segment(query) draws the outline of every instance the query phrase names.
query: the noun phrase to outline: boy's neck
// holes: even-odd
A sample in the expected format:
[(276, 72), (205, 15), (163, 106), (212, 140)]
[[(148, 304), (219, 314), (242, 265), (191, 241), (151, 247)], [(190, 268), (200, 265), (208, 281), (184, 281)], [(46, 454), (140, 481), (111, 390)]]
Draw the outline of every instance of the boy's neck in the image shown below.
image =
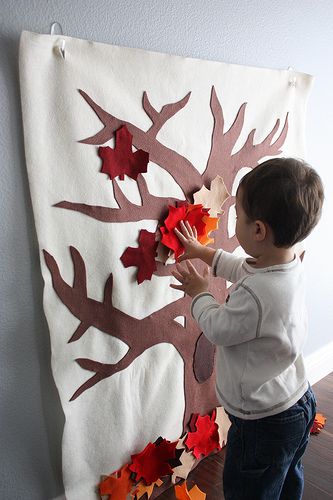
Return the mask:
[(267, 251), (262, 253), (256, 258), (255, 257), (254, 262), (250, 262), (250, 264), (260, 268), (267, 267), (289, 263), (293, 261), (295, 257), (295, 247), (285, 248), (279, 248), (274, 246), (271, 248), (267, 249)]

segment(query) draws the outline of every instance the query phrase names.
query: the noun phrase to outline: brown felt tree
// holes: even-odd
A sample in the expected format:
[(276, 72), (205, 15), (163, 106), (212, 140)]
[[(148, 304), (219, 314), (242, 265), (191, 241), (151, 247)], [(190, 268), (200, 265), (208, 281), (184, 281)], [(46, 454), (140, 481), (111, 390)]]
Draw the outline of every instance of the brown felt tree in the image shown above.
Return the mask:
[[(186, 296), (179, 299), (141, 320), (135, 319), (112, 306), (113, 279), (111, 274), (105, 285), (103, 303), (89, 298), (87, 292), (85, 264), (78, 250), (72, 246), (70, 249), (74, 268), (74, 281), (72, 286), (65, 282), (52, 255), (44, 249), (44, 258), (52, 277), (53, 288), (62, 302), (81, 323), (68, 342), (78, 341), (89, 327), (93, 326), (102, 332), (122, 340), (129, 348), (126, 354), (118, 363), (108, 364), (89, 359), (75, 359), (82, 369), (93, 372), (93, 376), (78, 388), (70, 400), (74, 400), (100, 381), (125, 369), (147, 349), (155, 345), (168, 342), (174, 346), (184, 361), (184, 383), (185, 405), (183, 425), (185, 431), (192, 413), (207, 414), (217, 405), (214, 384), (214, 347), (207, 341), (190, 315), (190, 299)], [(221, 176), (230, 194), (236, 174), (243, 167), (255, 167), (263, 157), (278, 155), (285, 140), (288, 129), (288, 114), (279, 134), (279, 119), (264, 140), (257, 144), (254, 143), (255, 129), (251, 131), (242, 147), (237, 152), (231, 153), (243, 128), (246, 104), (242, 104), (231, 127), (225, 132), (223, 112), (214, 87), (212, 87), (210, 105), (214, 120), (210, 153), (205, 170), (201, 175), (189, 160), (159, 142), (156, 137), (162, 126), (186, 105), (190, 97), (190, 93), (178, 102), (165, 105), (159, 112), (151, 104), (146, 93), (143, 93), (143, 108), (153, 123), (147, 132), (105, 111), (82, 90), (78, 91), (105, 126), (95, 135), (79, 142), (99, 146), (114, 137), (115, 132), (125, 125), (133, 138), (133, 146), (149, 154), (149, 159), (170, 173), (183, 192), (188, 202), (193, 203), (193, 194), (204, 186), (208, 188), (215, 177)], [(113, 208), (61, 201), (55, 207), (79, 212), (100, 221), (116, 223), (145, 220), (158, 220), (162, 222), (167, 212), (167, 205), (176, 205), (177, 199), (154, 196), (149, 192), (144, 178), (140, 172), (137, 179), (142, 205), (136, 205), (129, 201), (119, 187), (116, 180), (112, 178), (114, 196), (119, 208)], [(215, 234), (214, 248), (221, 247), (231, 252), (238, 246), (236, 236), (228, 237), (227, 225), (229, 208), (234, 202), (233, 196), (229, 195), (223, 205), (224, 215), (220, 215), (220, 228)], [(219, 301), (224, 302), (227, 292), (224, 280), (215, 279), (211, 289)], [(157, 262), (156, 276), (170, 275), (174, 265)], [(185, 327), (175, 321), (176, 316), (185, 316)]]

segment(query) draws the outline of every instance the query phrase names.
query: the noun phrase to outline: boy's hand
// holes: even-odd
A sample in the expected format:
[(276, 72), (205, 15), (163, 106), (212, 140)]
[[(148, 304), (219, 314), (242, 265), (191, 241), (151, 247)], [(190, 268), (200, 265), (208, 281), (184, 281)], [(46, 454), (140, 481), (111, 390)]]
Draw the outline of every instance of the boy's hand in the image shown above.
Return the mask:
[(179, 262), (189, 259), (200, 258), (203, 246), (197, 239), (197, 232), (195, 227), (191, 227), (188, 221), (180, 221), (181, 232), (176, 227), (174, 230), (177, 236), (184, 247), (185, 251), (178, 259)]
[(209, 277), (209, 269), (207, 266), (201, 276), (191, 262), (186, 262), (187, 268), (181, 266), (178, 264), (176, 265), (178, 272), (172, 272), (173, 276), (182, 284), (178, 285), (171, 284), (170, 287), (183, 291), (190, 296), (193, 297), (199, 294), (208, 290), (209, 284), (208, 275)]

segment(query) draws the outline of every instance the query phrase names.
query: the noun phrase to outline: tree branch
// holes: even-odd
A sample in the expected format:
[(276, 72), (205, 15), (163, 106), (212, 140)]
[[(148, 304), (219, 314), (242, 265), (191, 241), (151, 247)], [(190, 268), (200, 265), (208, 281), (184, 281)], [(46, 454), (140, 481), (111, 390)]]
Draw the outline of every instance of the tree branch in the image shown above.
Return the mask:
[(187, 104), (191, 94), (191, 91), (181, 100), (175, 103), (171, 103), (163, 106), (159, 113), (151, 104), (148, 97), (146, 90), (143, 95), (143, 107), (146, 113), (149, 117), (153, 123), (152, 127), (149, 130), (150, 133), (156, 137), (157, 134), (162, 127), (166, 122), (168, 120)]
[(112, 180), (115, 200), (120, 208), (113, 208), (90, 205), (65, 201), (62, 201), (52, 206), (57, 208), (61, 208), (78, 212), (100, 221), (105, 222), (128, 222), (144, 220), (160, 220), (169, 205), (175, 206), (179, 199), (170, 197), (158, 197), (149, 193), (146, 182), (141, 173), (138, 177), (138, 184), (142, 205), (137, 205), (131, 202), (123, 193), (115, 179)]
[(164, 169), (167, 170), (181, 188), (184, 193), (191, 193), (201, 187), (201, 175), (191, 162), (181, 155), (160, 143), (156, 138), (156, 134), (169, 118), (185, 106), (189, 98), (189, 93), (181, 101), (164, 106), (159, 114), (145, 98), (145, 104), (151, 117), (157, 122), (146, 132), (140, 129), (131, 123), (120, 119), (108, 113), (98, 105), (83, 91), (78, 91), (97, 115), (104, 125), (103, 129), (95, 135), (79, 141), (81, 143), (98, 145), (103, 144), (112, 138), (115, 131), (122, 125), (126, 125), (133, 137), (133, 145), (137, 148), (149, 152), (149, 160), (159, 165)]
[(280, 121), (278, 120), (265, 139), (260, 144), (254, 144), (254, 140), (255, 128), (250, 132), (244, 144), (238, 152), (232, 154), (232, 151), (239, 137), (243, 127), (246, 108), (247, 103), (243, 103), (239, 109), (234, 122), (228, 131), (224, 133), (224, 121), (223, 112), (214, 87), (212, 87), (211, 98), (210, 104), (214, 120), (211, 149), (206, 169), (203, 174), (203, 180), (206, 185), (209, 182), (217, 175), (221, 175), (230, 193), (236, 173), (243, 167), (254, 167), (258, 164), (260, 160), (266, 156), (273, 156), (281, 153), (281, 148), (285, 141), (288, 129), (288, 113), (287, 113), (283, 129), (280, 133), (275, 142), (271, 142), (278, 129)]

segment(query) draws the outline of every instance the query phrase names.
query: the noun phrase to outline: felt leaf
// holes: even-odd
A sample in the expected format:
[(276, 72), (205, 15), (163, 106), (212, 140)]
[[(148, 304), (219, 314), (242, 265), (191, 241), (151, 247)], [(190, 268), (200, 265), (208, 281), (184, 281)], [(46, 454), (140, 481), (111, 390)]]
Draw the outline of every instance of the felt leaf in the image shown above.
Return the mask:
[(161, 226), (160, 229), (162, 236), (161, 242), (175, 253), (177, 259), (183, 252), (183, 247), (174, 232), (175, 227), (179, 228), (179, 223), (181, 220), (185, 220), (186, 214), (186, 206), (182, 205), (179, 207), (174, 207), (170, 205), (169, 207), (169, 213), (167, 217), (164, 222), (164, 226)]
[(188, 492), (186, 481), (181, 485), (176, 485), (175, 488), (175, 495), (177, 500), (205, 500), (206, 496), (206, 494), (199, 489), (197, 485), (193, 486), (193, 488), (189, 491)]
[(118, 176), (120, 180), (124, 180), (124, 176), (125, 174), (136, 180), (139, 174), (146, 172), (149, 160), (149, 154), (140, 149), (132, 153), (132, 135), (125, 125), (116, 131), (115, 148), (99, 146), (98, 153), (102, 161), (102, 167), (101, 172), (109, 175), (110, 179), (113, 179)]
[(188, 424), (189, 431), (191, 432), (195, 432), (196, 430), (196, 422), (199, 415), (198, 413), (194, 413), (196, 414), (192, 414), (190, 420)]
[(136, 473), (136, 480), (140, 480), (142, 479), (149, 485), (154, 482), (162, 476), (172, 474), (172, 469), (168, 461), (169, 460), (175, 458), (175, 449), (178, 441), (172, 443), (164, 439), (163, 438), (158, 445), (150, 443), (146, 446), (144, 450), (137, 454), (131, 456), (132, 462), (129, 467), (131, 471)]
[(223, 407), (218, 407), (217, 410), (216, 414), (216, 418), (215, 420), (218, 426), (219, 440), (221, 447), (222, 447), (227, 444), (227, 437), (228, 433), (231, 423), (228, 416), (225, 411)]
[(185, 443), (188, 449), (193, 450), (193, 453), (196, 458), (199, 459), (201, 455), (206, 456), (215, 450), (220, 450), (218, 427), (215, 421), (216, 411), (214, 410), (211, 415), (201, 416), (199, 415), (195, 423), (196, 431), (194, 432), (189, 432), (186, 438)]
[(131, 472), (128, 467), (128, 464), (127, 464), (115, 473), (108, 476), (99, 484), (99, 489), (100, 495), (109, 495), (113, 498), (116, 498), (118, 500), (127, 500), (128, 496), (133, 486), (133, 482), (131, 478)]
[(177, 444), (176, 453), (178, 448), (183, 453), (180, 455), (180, 459), (181, 465), (174, 468), (171, 480), (174, 485), (178, 477), (184, 479), (186, 479), (192, 468), (195, 462), (195, 459), (192, 453), (188, 453), (185, 448), (184, 439), (185, 441), (186, 436), (185, 436), (179, 440)]
[(157, 255), (155, 260), (164, 264), (167, 262), (170, 256), (171, 251), (164, 245), (160, 242), (158, 242), (157, 251)]
[(125, 268), (132, 266), (138, 267), (137, 280), (138, 284), (142, 283), (145, 280), (150, 280), (156, 268), (156, 263), (155, 259), (158, 242), (155, 239), (155, 233), (151, 233), (146, 230), (140, 230), (139, 237), (139, 244), (138, 248), (128, 247), (120, 258)]
[(170, 206), (168, 215), (164, 221), (164, 226), (161, 226), (160, 229), (162, 236), (161, 242), (167, 247), (173, 251), (177, 260), (184, 251), (184, 248), (180, 241), (174, 232), (175, 228), (181, 229), (179, 225), (180, 221), (187, 221), (191, 227), (195, 227), (197, 231), (198, 239), (203, 245), (213, 241), (208, 236), (211, 231), (217, 228), (217, 223), (218, 219), (209, 217), (209, 209), (203, 207), (201, 204), (195, 205), (185, 202), (176, 207)]
[(170, 459), (168, 462), (172, 468), (174, 470), (176, 467), (181, 466), (182, 462), (181, 462), (180, 458), (183, 452), (183, 450), (176, 447), (175, 452), (175, 458)]
[(147, 495), (148, 500), (152, 494), (153, 490), (155, 486), (159, 487), (163, 484), (163, 480), (158, 479), (158, 480), (154, 482), (150, 485), (147, 485), (141, 481), (142, 482), (138, 483), (137, 487), (134, 492), (135, 496), (136, 494), (136, 499), (139, 500), (144, 494), (148, 494)]
[(214, 239), (210, 238), (209, 235), (214, 230), (218, 229), (218, 223), (219, 219), (215, 217), (211, 217), (207, 215), (203, 217), (203, 221), (205, 225), (205, 232), (202, 236), (198, 236), (198, 240), (201, 244), (206, 246), (207, 245), (214, 242)]
[(230, 195), (221, 176), (216, 176), (212, 181), (210, 185), (210, 189), (207, 189), (203, 184), (202, 188), (193, 195), (194, 203), (197, 204), (201, 204), (205, 207), (210, 209), (210, 215), (213, 217), (217, 217), (217, 215), (223, 212), (221, 207), (226, 200)]
[(319, 434), (326, 422), (326, 417), (323, 416), (325, 415), (318, 413), (316, 413), (315, 419), (311, 429), (310, 432), (312, 434)]

